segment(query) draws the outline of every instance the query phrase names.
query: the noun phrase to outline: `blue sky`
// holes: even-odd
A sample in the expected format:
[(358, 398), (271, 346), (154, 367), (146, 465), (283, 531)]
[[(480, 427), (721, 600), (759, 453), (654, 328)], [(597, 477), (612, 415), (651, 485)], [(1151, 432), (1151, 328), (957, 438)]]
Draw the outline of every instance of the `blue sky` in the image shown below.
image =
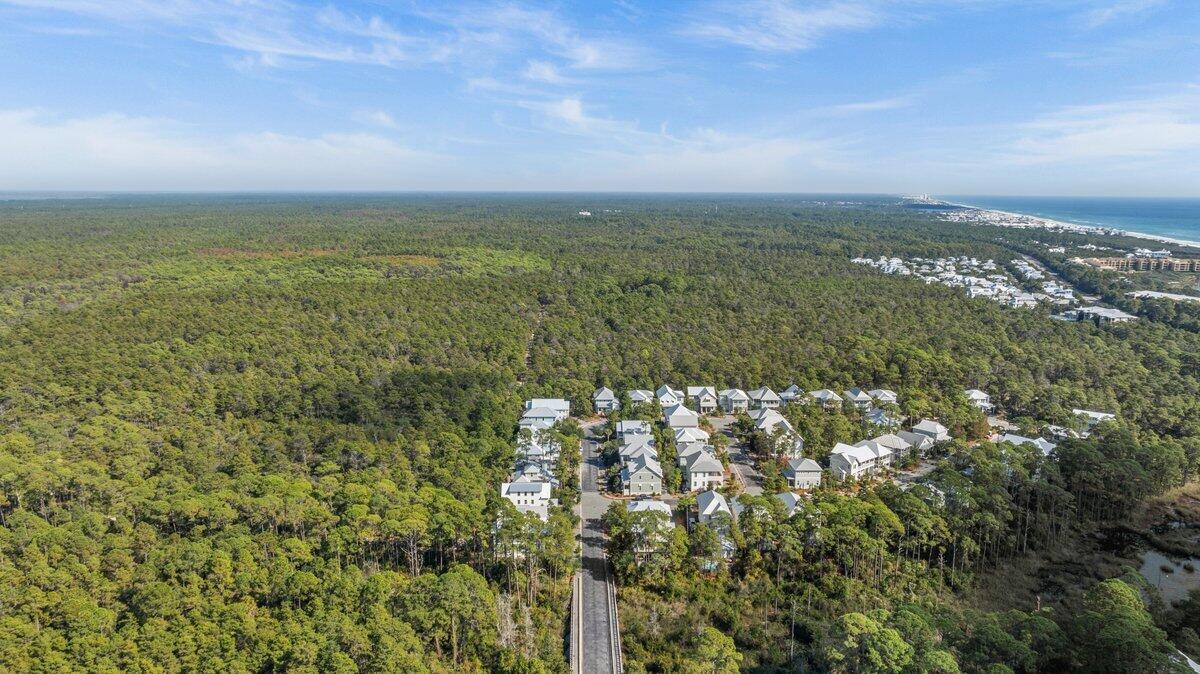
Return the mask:
[(1200, 0), (768, 0), (654, 3), (633, 1), (523, 4), (514, 2), (276, 2), (261, 0), (0, 0), (0, 190), (544, 190), (842, 192), (1200, 196)]

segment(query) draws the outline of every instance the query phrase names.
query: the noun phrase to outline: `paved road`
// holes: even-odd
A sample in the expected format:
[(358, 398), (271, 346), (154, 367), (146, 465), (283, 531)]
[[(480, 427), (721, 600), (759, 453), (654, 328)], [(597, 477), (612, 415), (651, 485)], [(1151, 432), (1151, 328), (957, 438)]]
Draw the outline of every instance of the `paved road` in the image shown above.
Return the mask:
[(732, 424), (734, 417), (728, 416), (714, 420), (714, 431), (726, 433), (730, 438), (730, 444), (728, 450), (731, 462), (731, 468), (735, 476), (743, 486), (744, 493), (757, 497), (763, 493), (763, 477), (748, 454), (745, 446), (738, 443), (731, 433), (725, 432)]
[(580, 632), (579, 646), (582, 658), (577, 671), (587, 674), (598, 673), (618, 673), (622, 672), (615, 592), (605, 550), (605, 541), (601, 520), (611, 502), (600, 495), (597, 482), (602, 466), (596, 441), (585, 439), (582, 449), (583, 456), (581, 485), (582, 559), (580, 601), (575, 605), (580, 611), (575, 623)]
[(763, 477), (747, 453), (745, 445), (730, 445), (729, 450), (732, 470), (743, 486), (744, 493), (754, 496), (763, 495)]

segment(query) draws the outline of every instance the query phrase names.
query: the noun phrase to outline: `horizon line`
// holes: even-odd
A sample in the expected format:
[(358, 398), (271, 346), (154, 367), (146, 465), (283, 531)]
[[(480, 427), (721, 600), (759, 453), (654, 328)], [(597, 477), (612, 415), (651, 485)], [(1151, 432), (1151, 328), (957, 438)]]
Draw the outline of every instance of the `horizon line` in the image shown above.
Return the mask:
[[(266, 190), (107, 190), (73, 189), (6, 190), (0, 189), (0, 201), (54, 197), (95, 198), (114, 196), (380, 196), (445, 195), (573, 195), (628, 196), (842, 196), (903, 198), (917, 196), (911, 193), (842, 191), (808, 192), (796, 191), (736, 191), (606, 190), (512, 190), (498, 189), (392, 190), (288, 189)], [(1141, 195), (970, 193), (942, 194), (924, 193), (936, 199), (971, 197), (1093, 199), (1200, 200), (1200, 195), (1145, 196)]]

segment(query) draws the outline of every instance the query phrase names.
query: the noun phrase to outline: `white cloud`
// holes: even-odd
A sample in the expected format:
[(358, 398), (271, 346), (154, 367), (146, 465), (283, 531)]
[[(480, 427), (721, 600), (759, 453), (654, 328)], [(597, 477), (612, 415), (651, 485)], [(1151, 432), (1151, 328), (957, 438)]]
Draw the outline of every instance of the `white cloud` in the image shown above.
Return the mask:
[(486, 153), (461, 159), (420, 151), (375, 134), (335, 132), (306, 137), (266, 131), (224, 136), (205, 135), (170, 120), (112, 114), (67, 120), (36, 110), (0, 110), (0, 190), (161, 191), (262, 191), (504, 189), (529, 190), (734, 190), (763, 191), (832, 189), (849, 169), (835, 141), (792, 137), (757, 137), (701, 128), (682, 136), (637, 130), (633, 124), (591, 116), (579, 99), (565, 98), (546, 105), (543, 112), (582, 137), (576, 149), (538, 158)]
[(587, 116), (583, 113), (582, 104), (578, 98), (565, 98), (542, 107), (544, 111), (551, 116), (568, 122), (577, 126), (585, 126), (594, 121), (594, 119)]
[(639, 130), (635, 123), (607, 118), (585, 112), (583, 101), (577, 95), (562, 98), (536, 101), (524, 100), (515, 102), (518, 106), (541, 114), (549, 123), (552, 130), (577, 135), (591, 136), (607, 143), (627, 144), (632, 139), (641, 139), (651, 135)]
[(894, 110), (912, 106), (917, 99), (913, 94), (894, 97), (834, 105), (821, 110), (833, 114), (842, 115)]
[(558, 68), (553, 64), (545, 61), (537, 60), (529, 60), (523, 74), (526, 79), (547, 84), (558, 85), (566, 84), (571, 81), (562, 75)]
[(359, 15), (330, 6), (318, 7), (266, 0), (0, 0), (0, 4), (43, 12), (77, 15), (111, 22), (131, 28), (165, 28), (197, 41), (219, 45), (255, 56), (254, 65), (277, 67), (294, 60), (331, 62), (396, 67), (455, 61), (464, 63), (488, 60), (498, 55), (538, 50), (565, 61), (569, 67), (579, 69), (621, 69), (640, 66), (648, 60), (645, 53), (619, 36), (584, 33), (553, 12), (505, 3), (454, 5), (452, 10), (393, 10), (398, 17), (420, 19), (429, 24), (420, 30), (402, 30), (380, 15)]
[(387, 111), (377, 110), (360, 110), (355, 112), (353, 116), (354, 120), (364, 124), (368, 124), (390, 129), (395, 129), (399, 126), (393, 117)]
[(487, 46), (497, 50), (524, 48), (541, 51), (565, 61), (568, 68), (582, 70), (622, 70), (646, 67), (653, 59), (645, 49), (619, 36), (596, 31), (584, 31), (567, 22), (555, 12), (508, 3), (458, 6), (454, 11), (437, 11), (426, 14), (427, 18), (452, 27), (461, 39), (478, 46)]
[(1024, 163), (1075, 162), (1097, 160), (1146, 159), (1183, 159), (1194, 162), (1196, 150), (1200, 150), (1200, 90), (1193, 86), (1178, 94), (1153, 98), (1117, 101), (1103, 104), (1070, 107), (1048, 114), (1022, 125), (1018, 130), (1019, 136), (1012, 146), (1012, 159)]
[(1107, 24), (1155, 9), (1166, 4), (1166, 0), (1120, 0), (1113, 2), (1106, 2), (1101, 6), (1084, 13), (1084, 24), (1089, 28), (1097, 28)]
[(448, 158), (408, 148), (390, 139), (367, 133), (329, 133), (311, 137), (265, 132), (207, 137), (173, 121), (116, 114), (61, 120), (36, 110), (0, 110), (0, 185), (9, 190), (132, 190), (159, 191), (186, 190), (357, 190), (431, 189), (445, 186), (452, 164)]
[(882, 19), (882, 13), (868, 3), (850, 0), (835, 0), (817, 3), (786, 0), (750, 0), (732, 4), (715, 6), (706, 16), (694, 20), (683, 29), (685, 34), (769, 52), (787, 52), (811, 49), (822, 39), (835, 32), (868, 28), (878, 24)]

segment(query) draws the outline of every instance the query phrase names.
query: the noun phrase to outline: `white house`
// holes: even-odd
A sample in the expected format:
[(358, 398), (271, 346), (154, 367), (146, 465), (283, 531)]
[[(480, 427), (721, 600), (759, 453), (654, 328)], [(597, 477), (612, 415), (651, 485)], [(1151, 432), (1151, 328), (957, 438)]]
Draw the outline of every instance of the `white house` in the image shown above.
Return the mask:
[(743, 391), (739, 389), (727, 389), (721, 391), (718, 396), (720, 408), (729, 414), (747, 411), (749, 404), (749, 396)]
[(664, 410), (664, 422), (668, 427), (673, 429), (690, 428), (696, 428), (699, 424), (699, 417), (696, 413), (682, 405), (678, 403)]
[(898, 404), (898, 396), (896, 392), (886, 389), (874, 389), (867, 392), (870, 397), (878, 404)]
[(696, 499), (697, 507), (695, 521), (699, 523), (706, 524), (721, 514), (733, 518), (733, 512), (724, 496), (715, 490), (707, 490), (698, 494)]
[(826, 389), (819, 389), (808, 394), (815, 400), (827, 409), (835, 409), (840, 408), (843, 401), (842, 397), (832, 390)]
[(691, 456), (697, 453), (704, 453), (715, 458), (715, 448), (711, 445), (701, 442), (691, 442), (677, 446), (677, 460), (680, 467), (686, 466)]
[(1032, 445), (1036, 447), (1045, 455), (1049, 455), (1058, 445), (1042, 438), (1030, 438), (1015, 434), (1007, 433), (998, 438), (997, 442), (1006, 442), (1017, 446), (1026, 445)]
[(749, 412), (748, 416), (754, 423), (757, 430), (762, 431), (767, 431), (780, 424), (785, 424), (790, 429), (791, 425), (781, 413), (773, 409), (757, 409)]
[(619, 457), (622, 464), (626, 464), (647, 457), (657, 460), (658, 456), (656, 448), (651, 444), (635, 444), (623, 446), (619, 452)]
[[(524, 416), (533, 410), (529, 410), (524, 413), (522, 417), (518, 422), (518, 426), (520, 430), (528, 430), (535, 441), (540, 432), (550, 429), (554, 425), (553, 414), (548, 417), (543, 418), (539, 418), (535, 416)], [(545, 408), (541, 408), (552, 413), (554, 412)]]
[(663, 524), (662, 528), (649, 532), (641, 531), (641, 522), (634, 522), (632, 526), (639, 541), (634, 551), (635, 559), (639, 564), (663, 548), (668, 541), (666, 532), (675, 527), (670, 506), (662, 501), (646, 498), (641, 498), (626, 503), (626, 509), (629, 514), (648, 513)]
[(620, 475), (622, 484), (623, 493), (627, 495), (651, 495), (663, 493), (662, 484), (663, 471), (656, 457), (642, 455), (636, 457), (625, 463)]
[(908, 451), (912, 449), (912, 444), (899, 435), (888, 433), (872, 439), (872, 440), (882, 446), (887, 448), (897, 455)]
[(664, 384), (655, 391), (655, 395), (661, 407), (665, 408), (680, 405), (686, 401), (683, 392)]
[(845, 399), (851, 402), (857, 408), (861, 410), (865, 410), (871, 407), (873, 399), (867, 392), (857, 388), (851, 388), (844, 392)]
[(782, 403), (785, 405), (804, 397), (805, 393), (800, 387), (795, 384), (791, 384), (790, 386), (779, 394)]
[(652, 432), (650, 422), (642, 420), (623, 420), (616, 423), (616, 435), (619, 439), (634, 435), (650, 435)]
[(1112, 323), (1122, 323), (1136, 320), (1137, 316), (1128, 313), (1118, 309), (1096, 306), (1090, 306), (1086, 307), (1080, 307), (1074, 310), (1073, 314), (1076, 319), (1080, 321), (1089, 320), (1094, 320), (1100, 325)]
[(672, 512), (670, 506), (665, 502), (653, 499), (639, 499), (627, 502), (626, 506), (627, 512), (633, 513), (638, 512), (653, 512), (660, 513), (666, 516), (666, 520), (669, 527), (673, 527), (674, 523), (672, 517)]
[(548, 398), (544, 399), (538, 398), (525, 401), (525, 411), (530, 411), (541, 408), (547, 408), (554, 411), (557, 415), (555, 421), (564, 419), (570, 416), (570, 405), (567, 400), (556, 398)]
[(781, 502), (784, 506), (785, 512), (785, 518), (790, 518), (795, 512), (801, 500), (797, 495), (791, 492), (783, 492), (775, 495), (775, 498)]
[(787, 447), (781, 449), (784, 455), (798, 458), (803, 454), (804, 440), (787, 419), (780, 413), (772, 408), (752, 411), (749, 416), (755, 423), (756, 430), (767, 435), (773, 435), (780, 432), (780, 441), (787, 443)]
[(502, 483), (500, 490), (501, 496), (513, 503), (517, 510), (524, 513), (533, 513), (544, 521), (548, 519), (548, 509), (554, 502), (551, 496), (551, 486), (549, 482), (517, 480), (519, 481)]
[(932, 437), (928, 435), (906, 431), (899, 431), (895, 434), (909, 444), (911, 448), (921, 453), (931, 448), (935, 443)]
[(656, 454), (655, 442), (652, 435), (631, 435), (624, 438), (619, 453), (622, 460), (632, 456), (640, 449), (647, 448)]
[(870, 449), (876, 458), (876, 468), (880, 468), (892, 465), (895, 459), (895, 452), (889, 447), (875, 439), (869, 439), (855, 443), (854, 447)]
[(978, 389), (966, 389), (965, 395), (969, 403), (985, 413), (991, 413), (994, 408), (990, 398), (990, 395), (983, 391)]
[(631, 404), (635, 405), (640, 404), (647, 404), (655, 401), (655, 397), (652, 391), (640, 389), (635, 389), (627, 391)]
[(763, 386), (748, 393), (751, 406), (756, 409), (777, 409), (781, 404), (781, 397), (768, 387)]
[(594, 408), (596, 412), (606, 414), (615, 411), (619, 408), (619, 402), (614, 392), (610, 389), (606, 387), (601, 387), (594, 392), (593, 397)]
[(821, 482), (822, 469), (818, 463), (810, 458), (799, 459), (799, 458), (789, 460), (783, 471), (783, 475), (792, 489), (810, 489), (818, 487)]
[(1072, 410), (1075, 416), (1083, 419), (1085, 425), (1085, 429), (1081, 436), (1086, 438), (1096, 426), (1102, 422), (1109, 421), (1116, 418), (1115, 414), (1076, 408)]
[(944, 426), (937, 422), (932, 420), (923, 420), (912, 427), (912, 432), (928, 436), (936, 443), (945, 442), (951, 439), (948, 429)]
[(718, 460), (706, 452), (696, 452), (687, 458), (684, 465), (684, 482), (688, 491), (693, 491), (707, 489), (719, 486), (724, 482), (724, 468)]
[(548, 428), (558, 421), (567, 417), (561, 411), (545, 406), (538, 406), (540, 407), (528, 408), (527, 407), (521, 418), (522, 425), (531, 427), (538, 424), (544, 428)]
[(714, 387), (706, 386), (691, 386), (687, 388), (687, 399), (692, 402), (696, 410), (701, 414), (709, 414), (718, 410), (718, 397)]
[(830, 456), (830, 469), (839, 479), (860, 478), (871, 475), (890, 463), (892, 453), (889, 449), (871, 441), (865, 441), (852, 446), (837, 442)]
[(697, 427), (686, 427), (675, 430), (675, 436), (676, 444), (681, 445), (694, 442), (707, 442), (710, 438), (710, 434), (706, 431)]

